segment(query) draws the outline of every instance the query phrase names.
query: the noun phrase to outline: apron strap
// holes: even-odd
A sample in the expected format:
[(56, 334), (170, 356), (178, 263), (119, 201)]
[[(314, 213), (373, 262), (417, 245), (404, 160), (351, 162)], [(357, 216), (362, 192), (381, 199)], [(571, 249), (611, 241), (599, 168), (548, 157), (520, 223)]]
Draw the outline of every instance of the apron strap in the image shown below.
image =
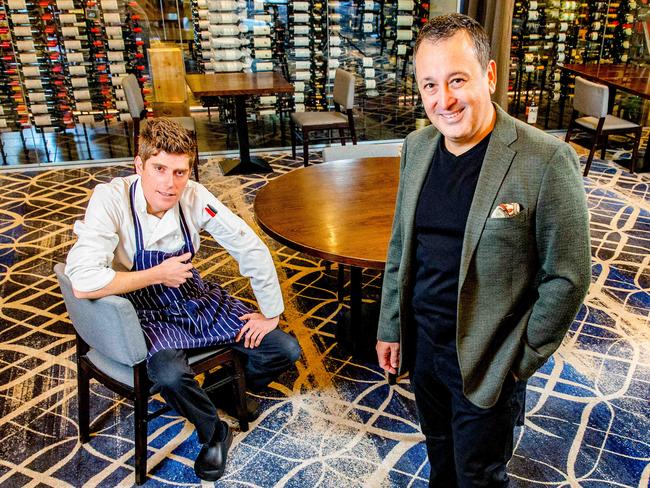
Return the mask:
[(135, 202), (135, 192), (138, 181), (138, 180), (132, 183), (129, 191), (130, 197), (130, 204), (132, 216), (134, 224), (135, 234), (136, 248), (136, 252), (140, 250), (144, 249), (141, 225), (135, 209), (136, 209)]
[(195, 253), (192, 240), (189, 231), (180, 202), (179, 201), (178, 205), (180, 217), (180, 222), (185, 242), (186, 247), (194, 258)]

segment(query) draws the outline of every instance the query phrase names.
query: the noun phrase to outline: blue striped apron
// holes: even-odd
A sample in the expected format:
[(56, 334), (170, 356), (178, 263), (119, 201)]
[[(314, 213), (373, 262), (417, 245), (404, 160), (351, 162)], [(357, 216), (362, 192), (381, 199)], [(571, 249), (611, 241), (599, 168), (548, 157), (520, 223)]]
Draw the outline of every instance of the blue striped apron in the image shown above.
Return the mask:
[[(243, 323), (237, 317), (251, 312), (241, 301), (231, 296), (216, 283), (203, 282), (196, 268), (191, 268), (192, 277), (178, 288), (157, 284), (124, 294), (133, 304), (136, 310), (149, 348), (148, 357), (161, 350), (198, 348), (233, 342)], [(180, 220), (184, 241), (183, 247), (174, 253), (144, 249), (142, 230), (135, 208), (135, 196), (137, 181), (130, 186), (130, 202), (135, 231), (136, 250), (134, 254), (132, 272), (148, 269), (161, 263), (168, 258), (181, 255), (189, 251), (194, 258), (194, 250), (192, 240), (180, 204), (179, 205)]]

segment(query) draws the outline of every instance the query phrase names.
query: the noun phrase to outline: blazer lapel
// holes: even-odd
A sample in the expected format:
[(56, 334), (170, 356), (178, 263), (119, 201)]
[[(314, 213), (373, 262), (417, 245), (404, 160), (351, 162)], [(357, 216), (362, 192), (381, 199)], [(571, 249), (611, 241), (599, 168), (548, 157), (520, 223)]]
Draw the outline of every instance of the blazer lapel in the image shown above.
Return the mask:
[(408, 160), (403, 170), (404, 186), (404, 193), (402, 197), (403, 233), (405, 240), (403, 243), (403, 249), (409, 252), (413, 235), (413, 231), (416, 211), (420, 193), (431, 165), (432, 159), (440, 137), (439, 133), (431, 126), (431, 130), (429, 136), (420, 143), (408, 148)]
[(493, 208), (497, 194), (516, 154), (510, 146), (517, 138), (516, 127), (511, 118), (496, 105), (497, 117), (496, 122), (485, 156), (468, 216), (464, 237), (459, 276), (459, 294), (465, 280), (471, 259), (481, 236), (486, 221), (489, 217)]

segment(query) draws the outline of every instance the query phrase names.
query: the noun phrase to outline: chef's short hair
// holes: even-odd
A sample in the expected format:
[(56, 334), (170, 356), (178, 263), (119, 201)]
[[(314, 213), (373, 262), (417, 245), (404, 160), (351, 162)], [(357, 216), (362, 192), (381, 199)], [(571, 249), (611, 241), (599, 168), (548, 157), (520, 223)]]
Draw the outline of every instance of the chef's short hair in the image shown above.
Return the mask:
[(176, 122), (170, 119), (160, 117), (158, 118), (149, 119), (144, 125), (139, 136), (139, 145), (138, 154), (144, 163), (150, 158), (158, 154), (163, 151), (170, 154), (180, 154), (188, 156), (190, 168), (195, 164), (195, 160), (196, 143), (192, 133)]
[(414, 46), (413, 59), (423, 41), (424, 42), (430, 42), (434, 44), (452, 37), (457, 33), (462, 31), (466, 32), (472, 41), (475, 55), (484, 71), (486, 70), (491, 58), (491, 51), (490, 40), (486, 32), (479, 22), (468, 16), (457, 13), (452, 13), (445, 15), (437, 16), (430, 19), (429, 22), (422, 27), (419, 33)]

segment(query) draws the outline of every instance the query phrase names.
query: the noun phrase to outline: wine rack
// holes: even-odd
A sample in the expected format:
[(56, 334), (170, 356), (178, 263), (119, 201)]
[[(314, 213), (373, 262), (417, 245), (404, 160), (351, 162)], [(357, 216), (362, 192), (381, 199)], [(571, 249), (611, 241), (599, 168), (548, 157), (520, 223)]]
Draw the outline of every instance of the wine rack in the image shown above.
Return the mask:
[(632, 25), (637, 9), (635, 0), (580, 2), (582, 1), (552, 0), (539, 1), (529, 0), (517, 0), (514, 7), (511, 55), (511, 74), (510, 85), (514, 103), (510, 111), (516, 116), (529, 112), (530, 107), (545, 107), (544, 127), (548, 129), (550, 116), (554, 106), (557, 110), (559, 127), (563, 125), (566, 103), (573, 95), (573, 76), (560, 69), (561, 64), (582, 63), (627, 63), (630, 46), (629, 37), (632, 33)]
[(206, 64), (209, 64), (210, 56), (210, 32), (209, 28), (210, 24), (208, 16), (207, 0), (192, 0), (191, 5), (192, 18), (194, 29), (194, 40), (192, 52), (192, 56), (199, 72), (205, 72)]
[[(369, 98), (377, 97), (379, 94), (377, 84), (377, 73), (374, 64), (374, 59), (367, 47), (361, 60), (361, 64), (360, 68), (365, 90), (365, 96)], [(363, 5), (364, 11), (362, 23), (364, 35), (368, 36), (374, 34), (379, 35), (376, 28), (378, 15), (375, 11), (375, 2), (371, 1), (365, 1)]]
[(405, 57), (409, 54), (411, 45), (414, 38), (414, 24), (415, 14), (414, 16), (415, 2), (412, 0), (399, 0), (396, 2), (395, 29), (395, 47), (397, 56)]
[[(333, 24), (340, 22), (341, 15), (337, 12), (328, 12), (326, 3), (318, 0), (289, 2), (287, 6), (289, 39), (288, 40), (288, 53), (290, 81), (294, 84), (295, 91), (294, 95), (295, 111), (312, 110), (327, 110), (326, 85), (329, 72), (327, 58), (329, 48), (329, 53), (332, 59), (337, 59), (342, 52), (339, 46), (329, 46), (327, 41), (328, 21)], [(336, 65), (336, 60), (330, 66)]]
[(630, 8), (636, 7), (636, 17), (632, 33), (629, 39), (629, 62), (634, 63), (641, 63), (648, 64), (650, 61), (650, 30), (650, 4), (636, 1), (638, 2), (630, 2)]
[[(6, 8), (5, 0), (0, 0), (0, 131), (11, 130), (19, 130), (24, 125), (28, 123), (28, 115), (16, 60), (12, 42), (10, 20)], [(5, 153), (2, 152), (3, 163), (5, 159)]]
[(13, 42), (23, 89), (31, 123), (43, 132), (49, 132), (74, 125), (71, 107), (70, 91), (66, 81), (67, 75), (65, 66), (61, 59), (62, 51), (58, 41), (58, 31), (55, 19), (55, 6), (47, 2), (34, 3), (21, 0), (8, 0), (6, 4), (12, 29)]
[(246, 0), (207, 0), (210, 38), (203, 42), (202, 49), (204, 57), (209, 52), (209, 60), (205, 66), (205, 72), (226, 72), (241, 71), (251, 66), (251, 59), (249, 46), (249, 39), (244, 35), (248, 27), (242, 21), (247, 19), (247, 11)]
[(328, 28), (329, 36), (329, 53), (327, 62), (328, 64), (328, 106), (331, 107), (333, 103), (333, 91), (332, 89), (337, 68), (342, 68), (341, 58), (344, 54), (341, 35), (343, 16), (343, 5), (338, 1), (330, 1), (328, 4), (329, 15), (328, 13), (329, 24)]
[[(109, 12), (104, 8), (103, 16), (106, 27), (106, 39), (107, 57), (111, 71), (110, 81), (114, 89), (116, 109), (120, 111), (121, 120), (129, 120), (131, 115), (122, 113), (127, 110), (127, 106), (121, 84), (123, 61), (125, 61), (126, 73), (135, 75), (141, 87), (146, 106), (150, 105), (147, 97), (151, 92), (151, 83), (146, 52), (148, 41), (143, 34), (143, 27), (146, 23), (146, 19), (141, 17), (137, 1), (127, 0), (120, 12), (119, 18), (123, 20), (122, 27), (123, 39), (120, 39), (117, 11)], [(102, 6), (108, 1), (112, 4), (113, 0), (102, 0)]]
[(149, 82), (144, 40), (139, 15), (133, 8), (137, 4), (116, 0), (40, 0), (36, 2), (24, 0), (3, 0), (0, 23), (2, 31), (2, 77), (9, 77), (11, 96), (2, 98), (2, 111), (7, 128), (18, 129), (32, 126), (40, 133), (64, 131), (75, 126), (110, 120), (118, 115), (123, 121), (130, 117), (121, 84), (122, 77), (129, 73), (135, 73), (143, 87)]
[[(253, 18), (251, 23), (252, 29), (249, 31), (252, 36), (252, 66), (251, 68), (253, 72), (272, 72), (275, 67), (274, 59), (280, 59), (282, 52), (276, 48), (276, 40), (275, 36), (276, 32), (271, 29), (274, 23), (274, 14), (269, 6), (264, 1), (255, 1), (253, 4)], [(255, 114), (260, 116), (273, 115), (280, 109), (277, 95), (259, 96), (255, 101)], [(279, 56), (274, 58), (274, 53)]]

